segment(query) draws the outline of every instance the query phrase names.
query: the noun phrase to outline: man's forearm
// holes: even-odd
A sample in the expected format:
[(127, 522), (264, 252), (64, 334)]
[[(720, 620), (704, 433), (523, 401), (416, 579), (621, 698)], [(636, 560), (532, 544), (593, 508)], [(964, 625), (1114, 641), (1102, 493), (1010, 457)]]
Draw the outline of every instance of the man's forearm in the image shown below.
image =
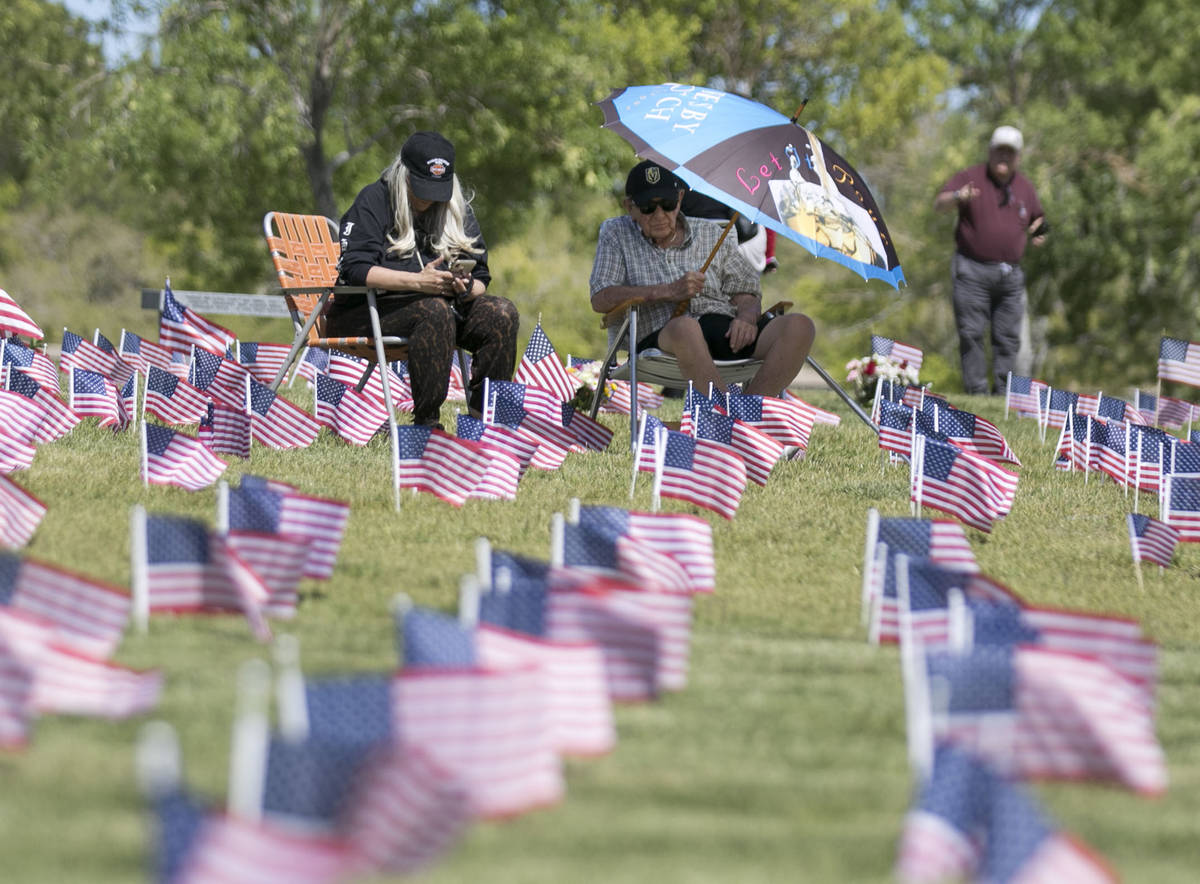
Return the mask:
[(623, 303), (632, 299), (639, 298), (646, 302), (679, 300), (674, 291), (676, 287), (674, 283), (643, 286), (610, 286), (599, 290), (591, 296), (591, 304), (594, 311), (600, 313), (607, 313)]

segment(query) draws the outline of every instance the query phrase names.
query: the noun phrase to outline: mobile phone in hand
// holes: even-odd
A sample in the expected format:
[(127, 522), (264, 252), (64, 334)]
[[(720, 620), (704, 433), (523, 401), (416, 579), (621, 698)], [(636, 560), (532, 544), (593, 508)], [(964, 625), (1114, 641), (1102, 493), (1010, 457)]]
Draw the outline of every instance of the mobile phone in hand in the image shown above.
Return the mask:
[(449, 270), (457, 275), (468, 275), (475, 267), (477, 262), (473, 259), (459, 258), (455, 258), (450, 263)]

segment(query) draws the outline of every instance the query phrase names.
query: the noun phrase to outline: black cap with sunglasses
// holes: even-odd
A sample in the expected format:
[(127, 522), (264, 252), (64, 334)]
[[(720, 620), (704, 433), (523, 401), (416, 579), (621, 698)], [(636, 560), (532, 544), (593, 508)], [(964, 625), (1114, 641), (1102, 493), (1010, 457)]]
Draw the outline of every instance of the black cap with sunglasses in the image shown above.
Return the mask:
[(651, 160), (644, 160), (635, 166), (628, 175), (625, 187), (626, 196), (645, 214), (652, 214), (657, 204), (661, 204), (665, 211), (673, 211), (677, 205), (680, 191), (688, 191), (688, 186), (678, 176)]

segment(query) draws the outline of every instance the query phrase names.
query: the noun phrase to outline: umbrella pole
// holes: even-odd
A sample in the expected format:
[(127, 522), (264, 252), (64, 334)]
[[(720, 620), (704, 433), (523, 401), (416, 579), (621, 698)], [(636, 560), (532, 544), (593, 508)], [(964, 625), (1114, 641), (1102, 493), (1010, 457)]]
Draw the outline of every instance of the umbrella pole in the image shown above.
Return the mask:
[[(719, 238), (701, 268), (699, 272), (705, 273), (713, 260), (730, 231), (734, 226), (739, 214), (735, 211), (725, 226)], [(690, 302), (690, 298), (678, 303), (673, 314), (673, 318), (680, 316), (687, 312)]]
[(878, 433), (878, 428), (862, 408), (812, 357), (808, 356), (806, 361), (826, 383), (854, 412), (863, 422), (875, 432)]

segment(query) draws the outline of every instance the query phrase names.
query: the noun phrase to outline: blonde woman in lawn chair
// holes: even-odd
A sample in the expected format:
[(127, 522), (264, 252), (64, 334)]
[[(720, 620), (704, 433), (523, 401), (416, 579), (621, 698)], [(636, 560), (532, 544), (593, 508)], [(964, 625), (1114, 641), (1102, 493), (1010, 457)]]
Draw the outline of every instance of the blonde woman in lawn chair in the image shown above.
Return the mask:
[[(762, 362), (744, 390), (747, 394), (777, 396), (799, 374), (816, 335), (812, 321), (802, 313), (776, 316), (761, 313), (760, 275), (739, 251), (734, 237), (717, 244), (722, 232), (719, 225), (685, 218), (679, 205), (688, 186), (670, 171), (648, 159), (636, 165), (627, 176), (624, 205), (626, 214), (602, 222), (590, 283), (591, 305), (596, 312), (608, 314), (628, 305), (637, 310), (638, 330), (637, 351), (655, 348), (676, 357), (681, 375), (706, 393), (710, 383), (723, 392), (727, 386), (714, 362), (754, 358)], [(705, 271), (701, 270), (711, 253), (712, 259)]]
[[(447, 396), (450, 371), (456, 346), (474, 353), (467, 403), (477, 417), (483, 410), (483, 379), (510, 380), (515, 366), (518, 310), (509, 300), (484, 294), (491, 277), (487, 261), (487, 249), (474, 213), (454, 171), (455, 149), (449, 140), (434, 131), (412, 134), (381, 178), (364, 188), (341, 220), (339, 283), (379, 289), (378, 302), (382, 334), (408, 338), (414, 424), (437, 425), (440, 408)], [(352, 336), (372, 333), (365, 296), (336, 298), (327, 318), (327, 336)]]

